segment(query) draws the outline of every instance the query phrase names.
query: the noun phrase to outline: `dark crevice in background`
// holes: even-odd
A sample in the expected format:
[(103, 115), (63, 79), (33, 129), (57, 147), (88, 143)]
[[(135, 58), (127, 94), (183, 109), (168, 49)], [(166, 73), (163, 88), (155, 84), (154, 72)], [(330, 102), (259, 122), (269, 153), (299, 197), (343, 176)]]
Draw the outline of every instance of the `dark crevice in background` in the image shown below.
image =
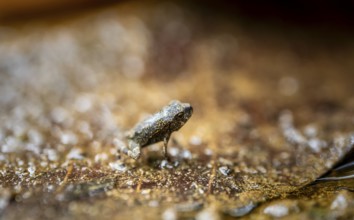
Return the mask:
[[(330, 30), (343, 29), (341, 30), (353, 31), (354, 23), (354, 1), (350, 0), (343, 1), (319, 0), (306, 1), (304, 0), (292, 0), (288, 1), (274, 0), (269, 1), (255, 0), (196, 0), (192, 1), (183, 1), (186, 3), (191, 4), (200, 9), (209, 11), (211, 17), (216, 13), (227, 13), (231, 15), (236, 15), (262, 22), (269, 22), (290, 24), (305, 27), (324, 28)], [(26, 20), (26, 19), (53, 15), (67, 13), (83, 9), (94, 8), (101, 6), (105, 6), (121, 2), (128, 2), (125, 0), (106, 0), (102, 1), (96, 0), (79, 0), (75, 1), (65, 0), (30, 0), (26, 1), (16, 0), (0, 2), (0, 21)], [(164, 2), (166, 1), (141, 1), (144, 2)], [(182, 1), (174, 1), (178, 3)]]
[(234, 22), (238, 30), (244, 31), (258, 39), (264, 42), (264, 45), (270, 48), (275, 45), (268, 45), (268, 43), (274, 43), (274, 38), (279, 38), (279, 40), (288, 45), (292, 45), (292, 51), (298, 51), (304, 55), (308, 54), (308, 45), (311, 44), (311, 51), (317, 51), (316, 56), (320, 55), (322, 50), (333, 51), (333, 55), (337, 51), (349, 48), (353, 45), (354, 25), (354, 4), (348, 1), (338, 2), (326, 1), (322, 2), (316, 1), (265, 1), (255, 0), (251, 1), (237, 0), (236, 1), (226, 0), (215, 1), (211, 0), (196, 0), (194, 1), (183, 1), (183, 4), (192, 9), (196, 16), (200, 16), (199, 20), (203, 21), (203, 25), (204, 33), (217, 33), (221, 30), (216, 30), (220, 24), (227, 24), (231, 28)]
[(238, 0), (234, 1), (230, 0), (222, 0), (218, 1), (206, 0), (207, 1), (195, 0), (195, 4), (201, 5), (214, 11), (222, 10), (224, 12), (231, 14), (237, 14), (247, 18), (267, 22), (284, 23), (306, 27), (312, 27), (319, 28), (319, 27), (331, 29), (341, 29), (353, 31), (354, 19), (354, 1), (333, 1), (327, 0), (319, 1), (311, 0), (313, 1), (298, 0), (286, 1), (274, 0), (270, 1), (254, 0), (249, 1), (243, 0)]

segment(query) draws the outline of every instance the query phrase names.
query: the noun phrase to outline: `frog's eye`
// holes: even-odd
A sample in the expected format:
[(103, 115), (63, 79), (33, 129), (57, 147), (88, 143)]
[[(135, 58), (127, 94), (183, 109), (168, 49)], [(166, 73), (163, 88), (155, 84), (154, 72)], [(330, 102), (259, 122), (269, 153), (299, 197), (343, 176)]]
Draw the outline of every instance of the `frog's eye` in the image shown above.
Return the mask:
[(183, 116), (183, 112), (181, 112), (177, 114), (176, 117), (178, 118), (182, 118)]

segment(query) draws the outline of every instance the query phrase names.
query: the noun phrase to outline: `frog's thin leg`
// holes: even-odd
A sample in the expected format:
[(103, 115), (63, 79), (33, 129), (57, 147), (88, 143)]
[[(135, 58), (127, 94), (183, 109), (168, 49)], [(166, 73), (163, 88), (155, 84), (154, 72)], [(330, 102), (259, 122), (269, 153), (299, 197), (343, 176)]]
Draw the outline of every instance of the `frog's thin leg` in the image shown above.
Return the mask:
[(128, 148), (124, 142), (119, 139), (115, 138), (113, 141), (113, 143), (117, 148), (118, 152), (128, 155), (129, 148)]
[(117, 150), (120, 152), (126, 155), (135, 159), (137, 159), (132, 156), (133, 155), (134, 155), (132, 151), (127, 147), (126, 146), (122, 146)]
[(170, 134), (168, 134), (164, 137), (163, 142), (164, 142), (163, 151), (165, 159), (168, 159), (167, 148), (170, 137)]
[(122, 146), (122, 147), (118, 149), (118, 151), (127, 155), (128, 155), (128, 153), (129, 149), (125, 146)]

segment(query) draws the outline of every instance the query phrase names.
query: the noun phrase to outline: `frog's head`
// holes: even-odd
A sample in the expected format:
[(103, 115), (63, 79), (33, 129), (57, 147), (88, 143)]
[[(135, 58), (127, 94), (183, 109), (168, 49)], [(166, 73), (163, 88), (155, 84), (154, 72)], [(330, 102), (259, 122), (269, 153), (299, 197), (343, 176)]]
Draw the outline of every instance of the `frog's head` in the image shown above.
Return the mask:
[(189, 119), (192, 116), (193, 110), (192, 106), (188, 103), (182, 103), (178, 101), (174, 100), (176, 101), (172, 101), (169, 106), (170, 106), (170, 110), (173, 111), (173, 123), (175, 127), (175, 130), (177, 130), (183, 126)]

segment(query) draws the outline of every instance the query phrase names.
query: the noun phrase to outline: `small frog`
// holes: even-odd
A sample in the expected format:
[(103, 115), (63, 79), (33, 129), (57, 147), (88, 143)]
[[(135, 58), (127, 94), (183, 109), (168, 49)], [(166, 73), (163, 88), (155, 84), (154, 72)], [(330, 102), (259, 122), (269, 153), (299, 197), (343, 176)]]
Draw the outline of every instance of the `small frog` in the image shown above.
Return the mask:
[(170, 102), (167, 106), (163, 107), (160, 111), (140, 122), (129, 132), (127, 136), (128, 140), (128, 146), (121, 150), (134, 159), (138, 159), (140, 156), (140, 151), (143, 147), (162, 141), (164, 142), (163, 150), (165, 158), (167, 158), (167, 147), (168, 143), (171, 133), (178, 130), (186, 123), (193, 113), (193, 109), (191, 105), (187, 103), (182, 103), (179, 101), (175, 100)]

